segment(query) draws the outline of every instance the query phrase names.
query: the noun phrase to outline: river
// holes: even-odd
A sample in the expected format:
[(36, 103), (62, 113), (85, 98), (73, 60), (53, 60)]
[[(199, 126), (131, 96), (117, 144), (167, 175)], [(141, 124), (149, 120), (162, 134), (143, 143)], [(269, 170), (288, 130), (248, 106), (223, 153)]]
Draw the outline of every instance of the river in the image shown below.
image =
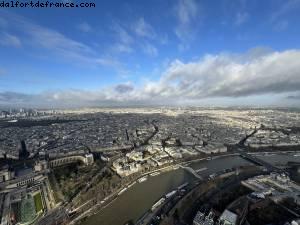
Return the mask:
[[(155, 202), (165, 194), (169, 192), (184, 183), (194, 181), (196, 178), (188, 172), (181, 168), (179, 169), (163, 173), (157, 176), (152, 177), (150, 176), (146, 182), (136, 184), (122, 194), (113, 202), (109, 206), (92, 216), (88, 218), (80, 224), (85, 225), (123, 225), (126, 221), (131, 220), (135, 222), (146, 212), (148, 211)], [(208, 168), (199, 173), (201, 175), (206, 176), (213, 173), (224, 170), (241, 166), (252, 165), (251, 163), (237, 156), (232, 156), (230, 157), (224, 157), (212, 160), (204, 160), (191, 163), (189, 166), (196, 170), (203, 168)], [(300, 161), (300, 157), (295, 157), (294, 154), (277, 154), (279, 155), (260, 156), (258, 157), (273, 164), (284, 164), (290, 161)]]

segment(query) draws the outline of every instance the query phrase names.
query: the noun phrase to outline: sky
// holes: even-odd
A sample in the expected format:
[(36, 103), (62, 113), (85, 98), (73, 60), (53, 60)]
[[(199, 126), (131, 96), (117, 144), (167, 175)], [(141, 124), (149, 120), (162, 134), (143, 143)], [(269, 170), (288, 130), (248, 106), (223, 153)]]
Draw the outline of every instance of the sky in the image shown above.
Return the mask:
[(158, 105), (191, 106), (287, 106), (300, 107), (300, 0), (153, 0), (149, 1), (127, 0), (92, 1), (86, 0), (84, 2), (96, 2), (96, 8), (0, 8), (0, 106), (53, 108), (58, 107), (121, 106), (153, 106)]

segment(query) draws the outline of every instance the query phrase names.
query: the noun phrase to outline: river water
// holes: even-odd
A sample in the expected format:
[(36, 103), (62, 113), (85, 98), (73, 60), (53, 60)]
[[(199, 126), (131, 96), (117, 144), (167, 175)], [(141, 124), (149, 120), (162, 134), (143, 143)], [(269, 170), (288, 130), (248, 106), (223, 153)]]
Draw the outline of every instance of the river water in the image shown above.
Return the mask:
[[(146, 182), (136, 184), (120, 195), (117, 199), (104, 209), (92, 216), (86, 219), (81, 225), (123, 225), (126, 221), (131, 220), (135, 222), (146, 212), (147, 212), (156, 201), (164, 195), (184, 183), (194, 181), (196, 178), (185, 170), (180, 168), (180, 169), (175, 170), (163, 173), (157, 176), (152, 177), (150, 176)], [(225, 157), (212, 160), (205, 160), (191, 163), (189, 166), (196, 170), (203, 168), (208, 168), (199, 173), (201, 175), (206, 176), (213, 173), (227, 169), (243, 166), (252, 165), (251, 163), (237, 156), (232, 156), (230, 157)], [(258, 157), (275, 165), (285, 164), (289, 161), (296, 161), (300, 162), (300, 156), (298, 157), (294, 156), (294, 154), (281, 154), (277, 155), (260, 156)]]

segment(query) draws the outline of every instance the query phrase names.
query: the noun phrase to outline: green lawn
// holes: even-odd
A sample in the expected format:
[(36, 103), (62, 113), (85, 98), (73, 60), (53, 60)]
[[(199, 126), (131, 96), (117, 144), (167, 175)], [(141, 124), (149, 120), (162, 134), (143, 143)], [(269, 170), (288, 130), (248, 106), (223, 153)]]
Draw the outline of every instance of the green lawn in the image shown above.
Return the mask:
[(43, 210), (43, 206), (42, 201), (41, 194), (40, 192), (35, 195), (34, 196), (34, 200), (36, 212), (39, 212)]
[(30, 195), (28, 195), (28, 196), (22, 199), (21, 204), (20, 212), (21, 216), (21, 223), (31, 223), (34, 219), (36, 215), (36, 211), (35, 204), (33, 197)]

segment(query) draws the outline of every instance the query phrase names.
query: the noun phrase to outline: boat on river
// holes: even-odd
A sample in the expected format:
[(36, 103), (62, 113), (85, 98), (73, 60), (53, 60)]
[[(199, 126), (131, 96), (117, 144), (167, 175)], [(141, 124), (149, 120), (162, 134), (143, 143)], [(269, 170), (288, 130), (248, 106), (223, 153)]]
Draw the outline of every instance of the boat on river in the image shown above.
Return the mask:
[(155, 173), (151, 173), (150, 176), (156, 176), (160, 174), (160, 172), (153, 172)]
[(125, 192), (128, 188), (126, 186), (125, 188), (121, 190), (118, 194), (119, 195), (120, 195)]
[(147, 176), (145, 176), (139, 179), (138, 180), (139, 183), (141, 183), (147, 180)]

